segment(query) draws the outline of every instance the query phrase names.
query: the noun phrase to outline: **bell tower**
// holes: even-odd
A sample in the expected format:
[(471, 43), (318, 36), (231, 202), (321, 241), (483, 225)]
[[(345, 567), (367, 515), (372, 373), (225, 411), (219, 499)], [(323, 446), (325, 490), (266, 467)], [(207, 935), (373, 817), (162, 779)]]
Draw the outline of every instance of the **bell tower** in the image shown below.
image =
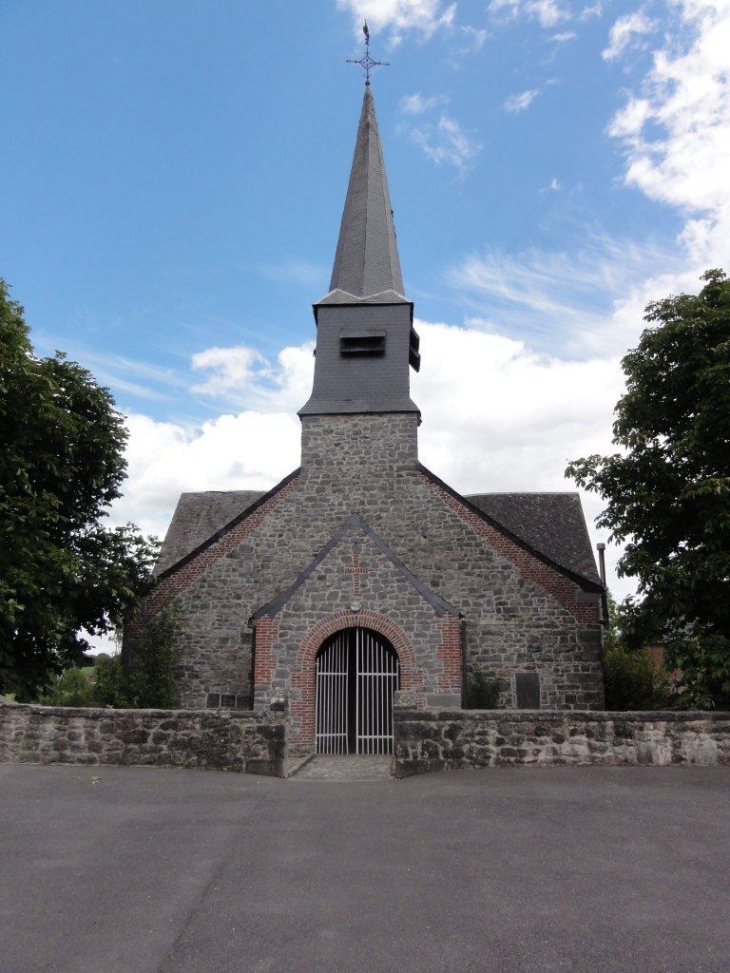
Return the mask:
[[(302, 467), (308, 465), (308, 426), (315, 417), (371, 417), (400, 416), (404, 420), (395, 424), (413, 438), (411, 451), (417, 460), (415, 439), (420, 413), (410, 396), (410, 368), (420, 369), (419, 339), (413, 327), (413, 304), (405, 297), (388, 185), (372, 93), (366, 83), (357, 135), (354, 156), (339, 234), (329, 292), (313, 306), (317, 330), (315, 369), (312, 394), (299, 413), (303, 426)], [(318, 441), (324, 430), (320, 421)], [(357, 423), (359, 430), (369, 425)], [(332, 424), (341, 430), (342, 422)]]

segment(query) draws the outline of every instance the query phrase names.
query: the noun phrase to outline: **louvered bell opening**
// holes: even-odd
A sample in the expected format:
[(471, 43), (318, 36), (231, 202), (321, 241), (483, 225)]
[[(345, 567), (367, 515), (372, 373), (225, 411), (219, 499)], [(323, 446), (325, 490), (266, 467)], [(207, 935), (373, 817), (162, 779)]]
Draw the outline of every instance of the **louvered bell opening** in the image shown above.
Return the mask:
[(420, 339), (415, 330), (411, 327), (410, 331), (409, 348), (409, 363), (417, 373), (420, 369), (421, 358), (419, 351), (420, 343)]
[(385, 353), (385, 331), (380, 331), (345, 335), (340, 337), (340, 355), (348, 357), (383, 357)]

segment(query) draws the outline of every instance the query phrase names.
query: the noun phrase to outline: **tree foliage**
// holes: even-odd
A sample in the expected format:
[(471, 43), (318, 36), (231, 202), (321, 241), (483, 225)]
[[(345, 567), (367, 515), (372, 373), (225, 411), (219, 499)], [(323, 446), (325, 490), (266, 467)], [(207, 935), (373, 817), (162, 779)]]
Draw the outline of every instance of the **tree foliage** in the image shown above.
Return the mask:
[(648, 647), (630, 649), (624, 643), (624, 630), (630, 616), (624, 605), (618, 605), (609, 592), (608, 599), (608, 624), (604, 637), (602, 657), (605, 680), (606, 709), (613, 711), (666, 709), (675, 704), (672, 682), (662, 663), (657, 659)]
[(179, 638), (179, 617), (174, 607), (165, 607), (147, 618), (135, 652), (127, 664), (123, 674), (123, 684), (127, 701), (126, 705), (141, 708), (175, 708), (178, 704), (178, 685), (177, 670), (178, 654), (176, 648)]
[(0, 689), (14, 692), (19, 700), (29, 699), (57, 673), (79, 661), (88, 644), (78, 630), (99, 634), (110, 630), (150, 587), (157, 545), (131, 525), (111, 529), (101, 524), (111, 502), (119, 497), (126, 466), (123, 455), (127, 435), (122, 416), (116, 411), (109, 391), (99, 386), (88, 371), (58, 352), (52, 358), (35, 357), (21, 306), (10, 299), (4, 282), (0, 279)]
[(581, 486), (600, 494), (608, 504), (596, 523), (611, 531), (612, 540), (627, 543), (619, 565), (619, 574), (637, 578), (641, 602), (630, 605), (626, 628), (627, 639), (636, 644), (655, 639), (666, 643), (670, 665), (682, 668), (688, 700), (697, 705), (730, 705), (730, 281), (721, 270), (712, 270), (703, 275), (705, 285), (698, 295), (673, 296), (647, 305), (645, 319), (651, 325), (644, 331), (637, 348), (626, 355), (621, 364), (626, 375), (626, 391), (616, 406), (613, 443), (622, 450), (610, 456), (594, 455), (572, 462), (567, 471)]

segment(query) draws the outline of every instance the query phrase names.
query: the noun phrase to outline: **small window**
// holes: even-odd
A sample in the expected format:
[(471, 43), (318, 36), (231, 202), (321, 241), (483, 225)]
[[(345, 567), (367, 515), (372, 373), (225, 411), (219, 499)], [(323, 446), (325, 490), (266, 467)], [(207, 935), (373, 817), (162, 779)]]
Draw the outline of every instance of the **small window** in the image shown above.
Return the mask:
[(373, 357), (382, 357), (385, 353), (385, 332), (365, 333), (345, 335), (340, 337), (340, 352), (342, 356)]
[(515, 674), (516, 704), (518, 709), (540, 709), (540, 678), (538, 672), (519, 672)]

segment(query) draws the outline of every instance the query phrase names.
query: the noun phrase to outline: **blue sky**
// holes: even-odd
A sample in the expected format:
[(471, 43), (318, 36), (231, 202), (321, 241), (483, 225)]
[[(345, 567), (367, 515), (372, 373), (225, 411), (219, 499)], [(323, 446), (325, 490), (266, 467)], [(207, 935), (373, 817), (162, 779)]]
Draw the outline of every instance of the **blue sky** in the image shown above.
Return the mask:
[[(561, 476), (567, 459), (609, 448), (612, 408), (622, 388), (619, 356), (639, 338), (643, 305), (670, 292), (696, 289), (703, 268), (730, 264), (730, 1), (680, 0), (672, 3), (551, 0), (320, 0), (316, 2), (199, 0), (4, 0), (0, 5), (0, 101), (6, 129), (0, 163), (0, 272), (23, 305), (38, 353), (63, 349), (110, 387), (130, 427), (128, 490), (112, 516), (163, 533), (180, 490), (269, 487), (299, 462), (296, 410), (308, 397), (314, 329), (310, 305), (327, 291), (364, 83), (360, 69), (344, 62), (361, 54), (361, 17), (371, 23), (373, 56), (392, 63), (374, 72), (373, 84), (408, 295), (414, 300), (422, 334), (423, 370), (413, 384), (422, 413), (421, 458), (463, 491), (571, 489)], [(587, 497), (591, 518), (601, 506)]]

